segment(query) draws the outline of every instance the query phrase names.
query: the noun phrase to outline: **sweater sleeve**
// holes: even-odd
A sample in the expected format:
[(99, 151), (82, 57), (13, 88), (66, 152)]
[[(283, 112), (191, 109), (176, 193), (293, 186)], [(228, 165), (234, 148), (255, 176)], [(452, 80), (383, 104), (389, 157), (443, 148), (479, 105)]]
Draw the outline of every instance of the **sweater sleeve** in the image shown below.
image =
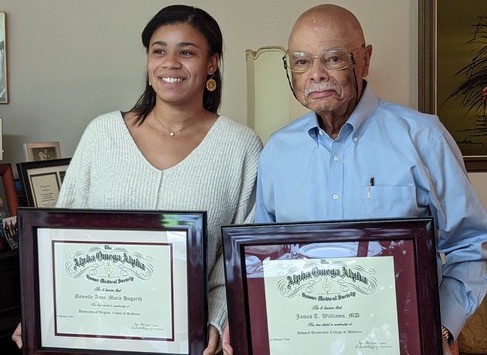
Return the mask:
[[(255, 201), (255, 188), (259, 155), (262, 148), (262, 144), (259, 137), (252, 131), (248, 131), (251, 132), (249, 137), (246, 151), (241, 168), (240, 177), (240, 190), (238, 196), (238, 202), (231, 224), (240, 224), (252, 221)], [(221, 334), (227, 320), (227, 307), (225, 286), (224, 257), (221, 245), (217, 252), (215, 265), (209, 276), (209, 323), (215, 326)]]
[(93, 130), (91, 123), (86, 129), (81, 139), (71, 160), (64, 179), (57, 202), (56, 207), (61, 208), (88, 208), (88, 197), (90, 182), (90, 167), (91, 153), (90, 148), (93, 147), (93, 143), (96, 137), (93, 136)]
[(256, 188), (257, 170), (260, 153), (262, 149), (262, 143), (259, 137), (255, 133), (254, 135), (250, 150), (245, 158), (242, 174), (242, 185), (240, 193), (238, 205), (232, 224), (237, 224), (250, 223), (253, 221), (253, 217), (255, 204)]

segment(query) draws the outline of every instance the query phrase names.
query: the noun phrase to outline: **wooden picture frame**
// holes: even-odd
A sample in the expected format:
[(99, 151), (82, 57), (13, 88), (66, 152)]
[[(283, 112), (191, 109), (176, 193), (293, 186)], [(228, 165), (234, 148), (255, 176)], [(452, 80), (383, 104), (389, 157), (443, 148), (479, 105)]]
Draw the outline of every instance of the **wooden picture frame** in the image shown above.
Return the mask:
[[(372, 347), (380, 354), (442, 354), (434, 223), (431, 218), (417, 219), (371, 220), (331, 222), (319, 222), (226, 226), (222, 228), (225, 264), (229, 324), (232, 346), (236, 355), (246, 354), (263, 355), (278, 353), (339, 353), (334, 347), (339, 341), (340, 352), (351, 353), (362, 347)], [(387, 329), (389, 335), (381, 337), (375, 332), (377, 323)], [(385, 273), (380, 277), (378, 270)]]
[(15, 184), (12, 167), (10, 163), (6, 163), (4, 164), (0, 164), (0, 173), (2, 180), (2, 187), (0, 190), (0, 196), (2, 200), (3, 204), (2, 210), (0, 212), (2, 218), (15, 216), (17, 212), (18, 205), (17, 192), (16, 194)]
[[(456, 141), (465, 157), (473, 156), (485, 163), (487, 159), (487, 129), (485, 125), (487, 118), (487, 96), (482, 96), (483, 89), (487, 88), (487, 12), (484, 0), (473, 0), (466, 6), (460, 2), (444, 0), (419, 0), (418, 10), (419, 16), (419, 92), (418, 105), (420, 111), (438, 115)], [(482, 164), (483, 171), (487, 171), (487, 164)], [(452, 16), (456, 17), (455, 21), (451, 21)]]
[(60, 142), (34, 142), (32, 143), (24, 143), (23, 145), (26, 161), (43, 161), (57, 159), (61, 159)]
[(59, 159), (40, 161), (21, 162), (17, 164), (18, 175), (22, 185), (25, 201), (27, 207), (54, 207), (56, 203), (65, 174), (70, 162), (71, 158)]
[(6, 104), (9, 102), (8, 87), (8, 81), (7, 58), (7, 16), (5, 12), (0, 12), (0, 104)]
[(4, 119), (0, 118), (0, 160), (3, 160), (3, 120)]
[(468, 172), (473, 173), (487, 173), (487, 157), (475, 156), (466, 156), (468, 157), (464, 157), (465, 166)]
[(206, 346), (207, 334), (206, 212), (190, 211), (124, 211), (20, 208), (17, 214), (20, 238), (20, 265), (23, 354), (202, 354)]

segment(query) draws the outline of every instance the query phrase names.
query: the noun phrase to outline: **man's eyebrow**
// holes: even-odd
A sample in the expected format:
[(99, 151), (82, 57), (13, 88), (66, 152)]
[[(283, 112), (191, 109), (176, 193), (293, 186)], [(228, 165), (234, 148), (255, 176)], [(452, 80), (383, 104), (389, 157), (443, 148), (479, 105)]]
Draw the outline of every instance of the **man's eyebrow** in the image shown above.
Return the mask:
[[(333, 51), (345, 51), (347, 50), (343, 48), (338, 46), (333, 46), (331, 47), (323, 48), (321, 53), (323, 53)], [(290, 54), (299, 54), (310, 53), (310, 52), (303, 50), (296, 50), (294, 51), (289, 51)]]

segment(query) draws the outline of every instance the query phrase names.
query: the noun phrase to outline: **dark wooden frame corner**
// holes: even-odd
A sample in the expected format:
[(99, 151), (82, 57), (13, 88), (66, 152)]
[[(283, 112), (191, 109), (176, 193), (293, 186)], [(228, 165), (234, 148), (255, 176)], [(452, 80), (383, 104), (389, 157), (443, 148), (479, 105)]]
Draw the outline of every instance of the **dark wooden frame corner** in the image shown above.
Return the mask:
[[(38, 170), (47, 170), (52, 167), (55, 172), (57, 167), (66, 166), (66, 170), (69, 165), (71, 158), (63, 158), (59, 159), (55, 159), (42, 161), (35, 161), (23, 162), (17, 163), (17, 168), (18, 174), (22, 187), (24, 195), (25, 201), (27, 207), (39, 207), (36, 203), (34, 196), (33, 186), (32, 186), (30, 177), (32, 173)], [(60, 188), (60, 184), (58, 187)]]

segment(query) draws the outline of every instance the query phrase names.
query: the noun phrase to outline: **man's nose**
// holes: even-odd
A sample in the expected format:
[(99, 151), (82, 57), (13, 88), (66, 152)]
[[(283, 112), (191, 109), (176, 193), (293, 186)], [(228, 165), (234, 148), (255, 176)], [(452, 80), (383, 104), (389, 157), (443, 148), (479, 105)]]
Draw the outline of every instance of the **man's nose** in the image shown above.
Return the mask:
[(324, 80), (328, 80), (330, 76), (329, 73), (329, 69), (326, 68), (321, 58), (314, 58), (312, 65), (309, 71), (309, 74), (312, 79), (317, 82)]

